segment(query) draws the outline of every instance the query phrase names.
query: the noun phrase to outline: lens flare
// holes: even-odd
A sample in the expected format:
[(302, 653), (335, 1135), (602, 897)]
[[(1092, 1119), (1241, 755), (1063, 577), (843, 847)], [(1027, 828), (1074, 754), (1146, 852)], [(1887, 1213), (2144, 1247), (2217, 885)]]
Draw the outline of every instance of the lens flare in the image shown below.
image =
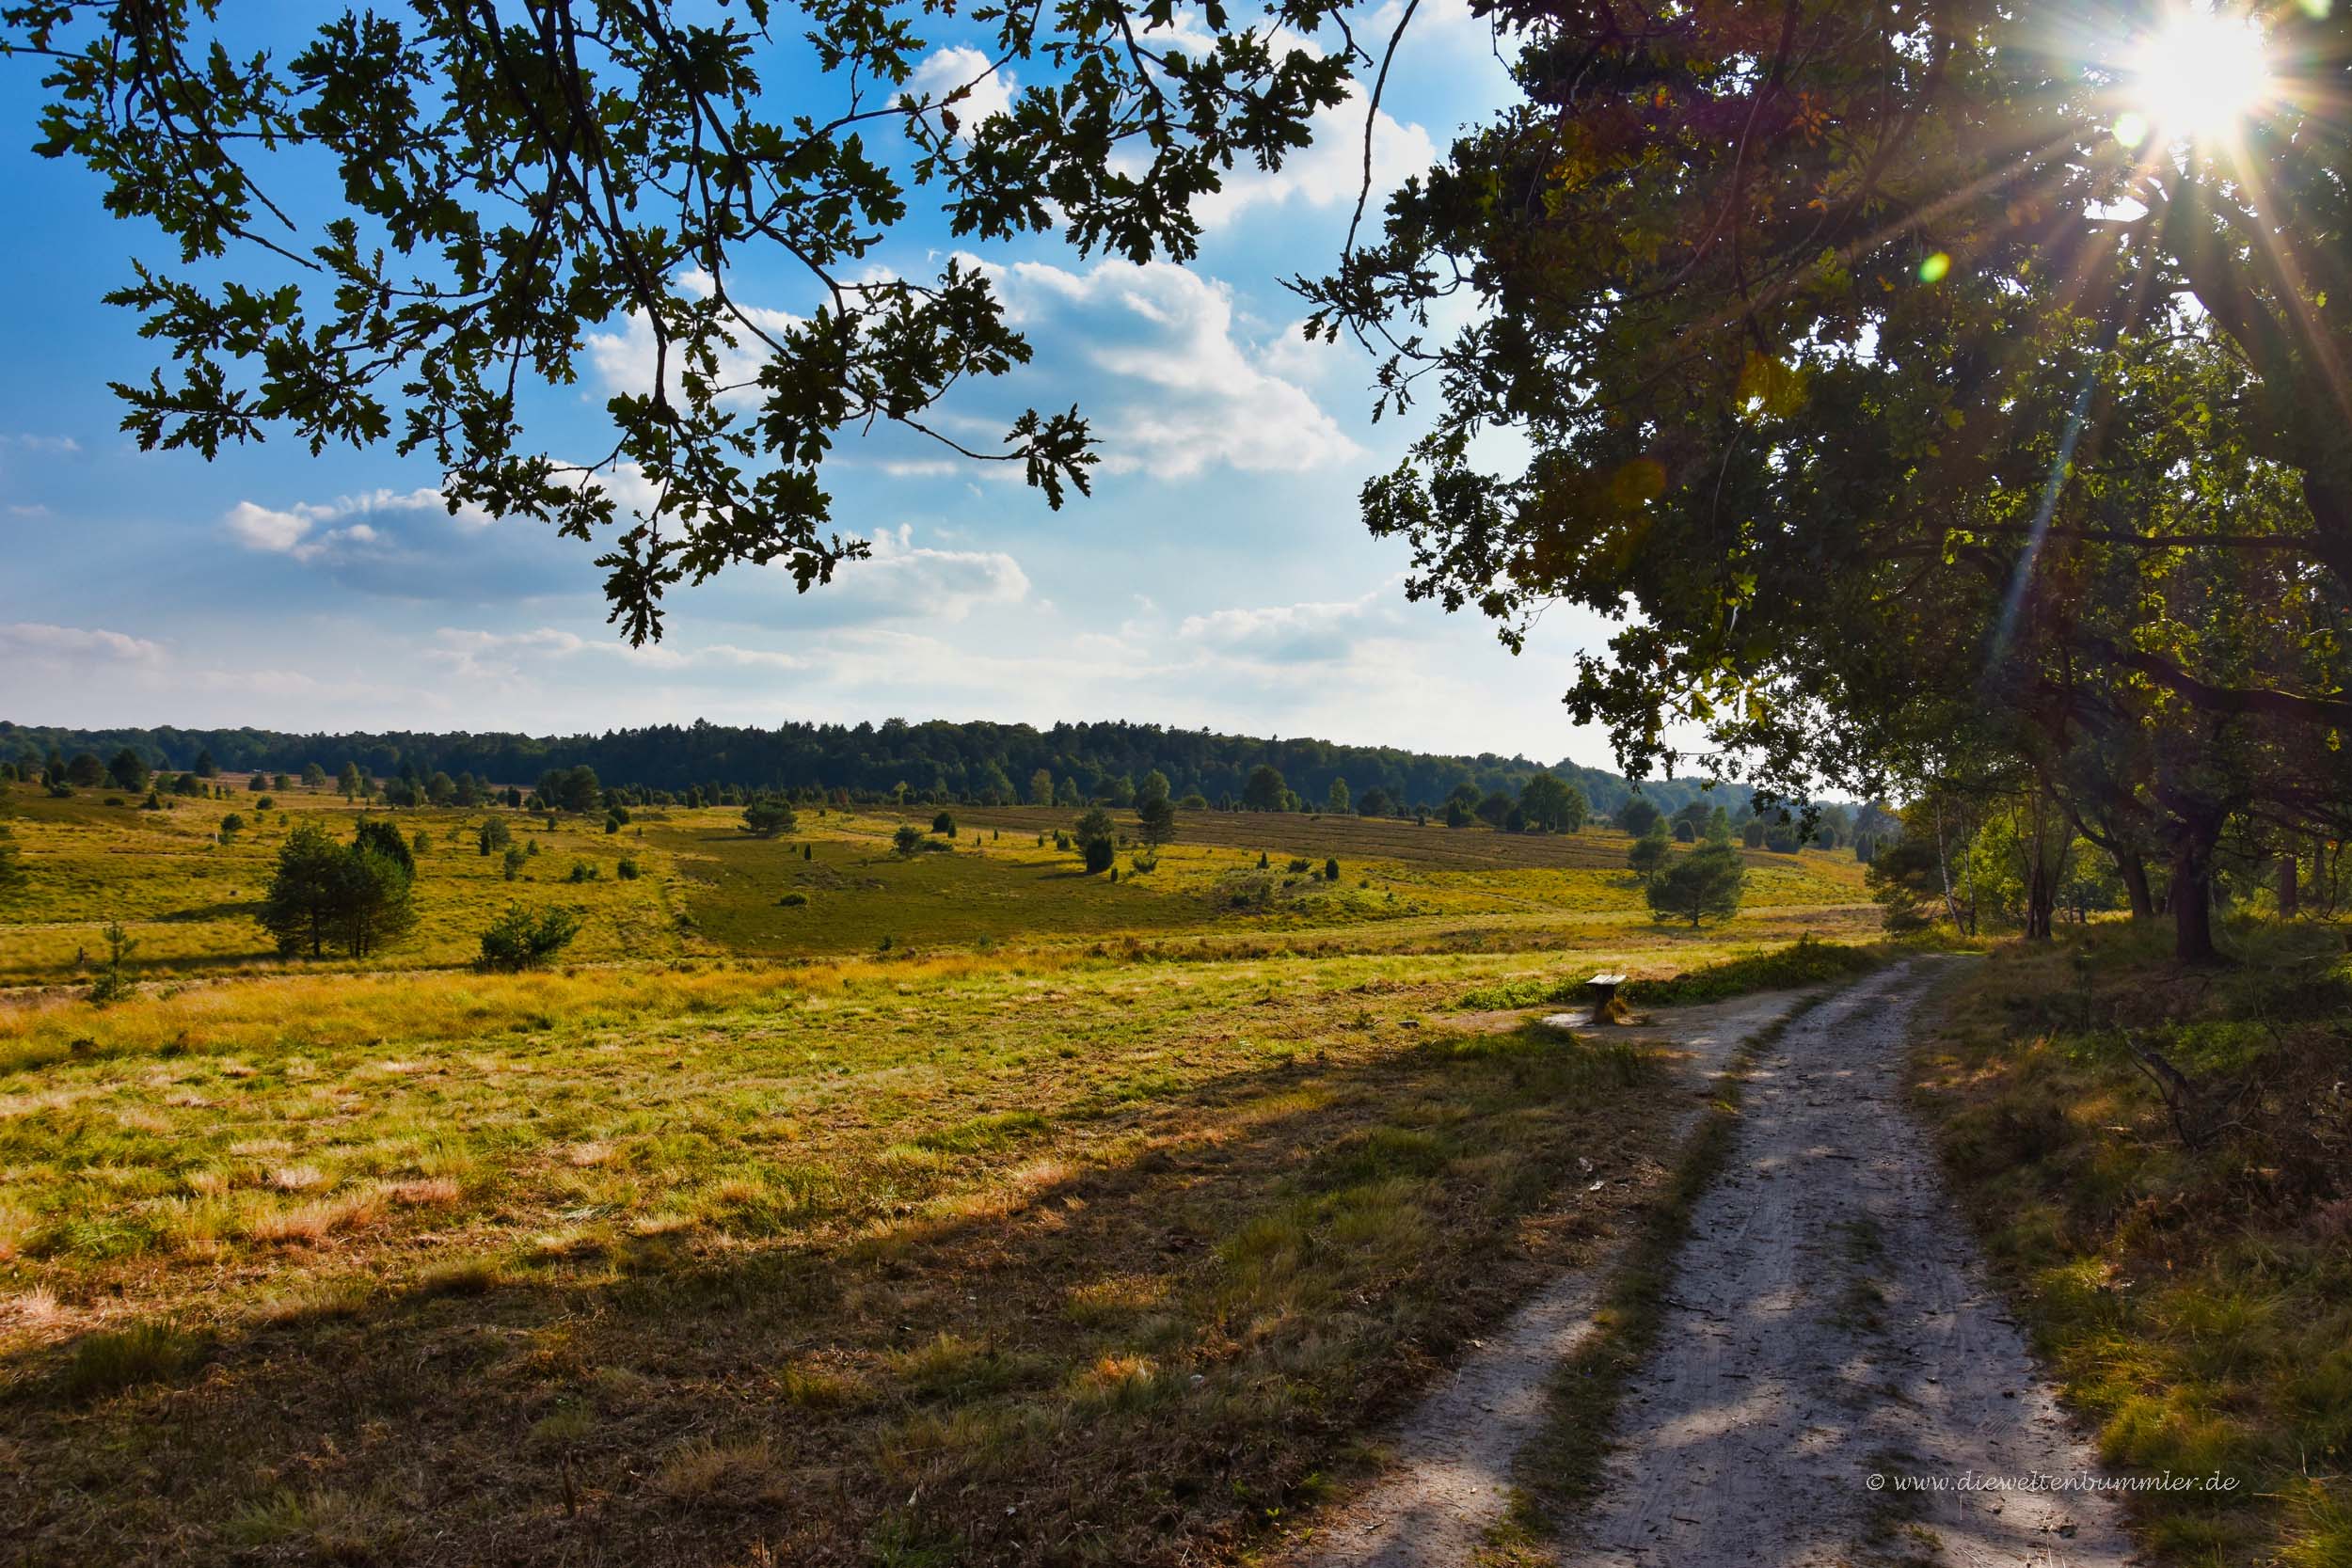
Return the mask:
[(2238, 11), (2180, 9), (2135, 51), (2131, 63), (2129, 93), (2136, 108), (2116, 124), (2117, 138), (2128, 147), (2124, 119), (2138, 119), (2143, 136), (2151, 127), (2168, 140), (2204, 140), (2226, 136), (2265, 102), (2273, 86), (2262, 33), (2251, 16)]

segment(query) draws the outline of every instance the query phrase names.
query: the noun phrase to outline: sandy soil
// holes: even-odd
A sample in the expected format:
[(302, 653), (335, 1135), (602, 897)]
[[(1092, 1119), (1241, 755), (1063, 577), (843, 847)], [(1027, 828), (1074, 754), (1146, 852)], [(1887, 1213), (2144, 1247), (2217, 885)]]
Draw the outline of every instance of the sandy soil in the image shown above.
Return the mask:
[[(1309, 1568), (1460, 1568), (1507, 1505), (1515, 1458), (1544, 1418), (1546, 1379), (1587, 1334), (1609, 1265), (1600, 1266), (1565, 1273), (1533, 1298), (1417, 1410), (1394, 1439), (1392, 1466), (1372, 1488), (1318, 1522), (1311, 1547), (1289, 1560)], [(1708, 1006), (1673, 1010), (1621, 1032), (1625, 1037), (1659, 1040), (1673, 1053), (1691, 1096), (1684, 1130), (1706, 1103), (1706, 1081), (1721, 1072), (1738, 1043), (1788, 1013), (1802, 993), (1772, 991)], [(1527, 1012), (1491, 1014), (1494, 1029), (1519, 1027)]]
[(1730, 1168), (1698, 1204), (1657, 1355), (1629, 1388), (1596, 1508), (1561, 1545), (1565, 1563), (1713, 1568), (1834, 1563), (2121, 1564), (2131, 1560), (2110, 1497), (2098, 1494), (1897, 1493), (1894, 1477), (2074, 1475), (2091, 1465), (2034, 1369), (1939, 1180), (1928, 1139), (1901, 1105), (1901, 1065), (1909, 1020), (1934, 966), (1924, 963), (1875, 975), (1806, 1014), (1756, 1063)]

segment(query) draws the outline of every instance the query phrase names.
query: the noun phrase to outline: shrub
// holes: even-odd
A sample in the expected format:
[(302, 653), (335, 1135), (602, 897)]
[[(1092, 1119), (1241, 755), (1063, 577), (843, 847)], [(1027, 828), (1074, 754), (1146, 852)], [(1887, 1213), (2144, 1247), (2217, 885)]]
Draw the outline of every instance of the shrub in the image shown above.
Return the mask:
[(583, 861), (574, 861), (567, 877), (567, 880), (574, 883), (581, 883), (597, 880), (600, 875), (600, 868), (594, 863)]
[(912, 856), (923, 847), (925, 834), (912, 824), (902, 823), (896, 830), (893, 836), (894, 851), (902, 856)]
[(782, 895), (777, 901), (780, 906), (791, 908), (804, 907), (811, 901), (807, 893), (800, 891), (792, 891)]
[(936, 814), (932, 821), (930, 830), (934, 834), (954, 835), (958, 830), (954, 817), (949, 812), (943, 810)]
[(1340, 865), (1336, 858), (1327, 858), (1323, 873), (1325, 879), (1336, 883), (1342, 877)]
[(477, 832), (478, 852), (485, 857), (508, 848), (512, 842), (511, 831), (504, 820), (493, 817), (485, 820)]
[(1149, 855), (1136, 855), (1131, 858), (1131, 867), (1134, 872), (1139, 874), (1149, 873), (1156, 869), (1157, 862), (1156, 856)]
[(745, 831), (757, 837), (771, 838), (792, 832), (798, 823), (796, 814), (787, 802), (779, 799), (766, 798), (750, 802), (741, 809)]
[(484, 932), (481, 939), (481, 966), (489, 970), (516, 971), (539, 965), (576, 939), (581, 925), (579, 916), (569, 909), (551, 907), (535, 915), (516, 903)]
[(1678, 858), (1651, 876), (1645, 893), (1656, 919), (1686, 919), (1695, 928), (1707, 918), (1728, 919), (1738, 911), (1744, 888), (1745, 866), (1738, 852), (1726, 845), (1708, 845)]
[(626, 880), (637, 879), (641, 874), (639, 865), (633, 858), (624, 857), (615, 865), (615, 874), (618, 879)]
[(1311, 862), (1306, 857), (1294, 857), (1288, 862), (1287, 870), (1292, 873), (1296, 874), (1308, 873), (1311, 868)]
[(124, 969), (125, 961), (138, 944), (117, 920), (110, 920), (101, 932), (108, 947), (108, 958), (87, 995), (93, 1005), (103, 1006), (129, 994), (131, 984)]
[(257, 811), (267, 811), (274, 808), (274, 797), (267, 795), (263, 795), (254, 802)]
[(528, 858), (521, 848), (510, 846), (505, 849), (502, 860), (503, 879), (510, 882), (517, 879)]

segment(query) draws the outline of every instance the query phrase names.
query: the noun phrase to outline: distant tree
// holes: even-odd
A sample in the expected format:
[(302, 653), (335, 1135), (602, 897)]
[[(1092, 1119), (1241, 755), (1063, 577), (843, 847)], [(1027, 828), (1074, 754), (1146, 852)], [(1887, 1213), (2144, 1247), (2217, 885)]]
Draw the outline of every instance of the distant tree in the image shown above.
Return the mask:
[(248, 775), (246, 786), (247, 793), (259, 794), (266, 792), (271, 786), (269, 775), (258, 771)]
[(1703, 834), (1709, 844), (1728, 845), (1733, 837), (1729, 815), (1724, 808), (1719, 805), (1712, 809), (1708, 816)]
[(123, 747), (115, 756), (108, 768), (108, 772), (116, 784), (126, 792), (138, 793), (147, 789), (151, 774), (145, 760), (133, 748)]
[(1656, 872), (1669, 857), (1669, 843), (1662, 821), (1653, 818), (1649, 831), (1636, 839), (1628, 850), (1628, 863), (1634, 871), (1646, 877)]
[(1343, 777), (1335, 776), (1327, 791), (1324, 810), (1334, 815), (1351, 815), (1354, 809), (1352, 794)]
[(1499, 790), (1484, 795), (1476, 809), (1476, 816), (1498, 829), (1502, 828), (1517, 803), (1510, 797)]
[(1104, 782), (1101, 797), (1113, 806), (1122, 808), (1132, 806), (1136, 798), (1136, 787), (1131, 778), (1122, 773), (1112, 777)]
[(772, 838), (794, 831), (797, 825), (797, 815), (787, 801), (776, 797), (763, 797), (754, 800), (741, 809), (745, 831), (759, 838)]
[(1336, 857), (1327, 858), (1323, 870), (1324, 879), (1336, 883), (1341, 878), (1341, 868)]
[(581, 926), (579, 915), (567, 908), (550, 907), (534, 915), (518, 904), (510, 904), (507, 910), (481, 937), (481, 965), (485, 969), (513, 972), (541, 965), (576, 938)]
[(205, 792), (205, 786), (194, 774), (183, 772), (173, 779), (171, 787), (174, 795), (188, 798), (201, 797)]
[(65, 774), (67, 783), (76, 787), (93, 787), (104, 783), (108, 777), (108, 769), (94, 753), (84, 752), (75, 754), (66, 766)]
[(1522, 785), (1518, 804), (1526, 826), (1542, 832), (1573, 832), (1583, 824), (1588, 805), (1581, 789), (1546, 771), (1538, 771)]
[(118, 920), (110, 919), (103, 928), (101, 934), (107, 946), (108, 956), (88, 994), (88, 1001), (97, 1006), (103, 1006), (125, 996), (132, 988), (125, 967), (127, 959), (138, 945)]
[(548, 803), (567, 812), (585, 813), (594, 809), (599, 801), (601, 789), (597, 775), (593, 768), (584, 764), (564, 771), (560, 781), (558, 798)]
[(453, 802), (457, 793), (455, 783), (446, 771), (436, 770), (424, 781), (423, 791), (426, 800), (435, 806), (445, 806)]
[(517, 879), (529, 858), (523, 849), (510, 845), (503, 852), (501, 864), (503, 879), (510, 882)]
[(339, 791), (348, 801), (363, 792), (364, 781), (356, 762), (347, 761), (341, 771), (338, 785)]
[(1202, 795), (1197, 791), (1188, 793), (1174, 803), (1179, 809), (1190, 811), (1204, 811), (1210, 808), (1210, 801)]
[(1042, 806), (1054, 803), (1054, 781), (1050, 770), (1041, 767), (1031, 774), (1027, 791), (1027, 801), (1032, 805)]
[(1099, 806), (1089, 810), (1078, 818), (1073, 827), (1073, 837), (1089, 873), (1098, 873), (1110, 869), (1116, 857), (1116, 827), (1108, 814)]
[(1248, 775), (1242, 796), (1243, 808), (1254, 812), (1282, 811), (1288, 790), (1283, 775), (1270, 764), (1259, 764)]
[(430, 854), (434, 842), (431, 834), (428, 831), (421, 829), (416, 831), (410, 841), (410, 846), (413, 856), (419, 861)]
[(1637, 794), (1629, 796), (1615, 816), (1617, 827), (1638, 839), (1647, 834), (1651, 827), (1661, 820), (1661, 815), (1657, 806), (1645, 796)]
[(1760, 817), (1751, 816), (1740, 829), (1741, 841), (1747, 848), (1763, 848), (1767, 835), (1767, 825)]
[(461, 808), (469, 809), (482, 803), (483, 792), (481, 784), (469, 770), (461, 770), (454, 782), (453, 802)]
[(926, 835), (912, 823), (900, 823), (895, 832), (893, 841), (895, 852), (902, 856), (910, 856), (922, 849)]
[(507, 848), (513, 840), (511, 831), (503, 818), (490, 817), (482, 822), (476, 835), (479, 854), (485, 857)]
[(1376, 785), (1365, 791), (1356, 803), (1356, 810), (1359, 816), (1369, 818), (1389, 816), (1395, 811), (1395, 801), (1386, 789)]
[(1154, 849), (1174, 838), (1174, 811), (1166, 793), (1162, 793), (1140, 795), (1136, 808), (1138, 825), (1138, 835), (1147, 846)]
[(275, 939), (281, 954), (319, 957), (338, 928), (347, 855), (345, 847), (335, 843), (320, 824), (305, 819), (292, 828), (280, 848), (276, 871), (264, 895), (257, 920)]
[(273, 775), (273, 787), (279, 792), (290, 790), (294, 785), (294, 779), (286, 773), (279, 772)]
[(930, 830), (933, 834), (952, 836), (957, 833), (957, 824), (951, 813), (942, 810), (934, 815)]
[(247, 825), (245, 816), (232, 811), (224, 816), (218, 826), (219, 841), (225, 844), (231, 842)]
[(199, 749), (190, 769), (199, 778), (208, 780), (217, 777), (218, 768), (208, 749)]
[(1476, 819), (1473, 809), (1457, 799), (1449, 799), (1445, 804), (1445, 819), (1447, 827), (1454, 829), (1464, 829)]
[(1650, 876), (1645, 892), (1655, 919), (1686, 919), (1694, 928), (1707, 919), (1726, 920), (1738, 912), (1747, 870), (1738, 852), (1727, 846), (1709, 845), (1677, 857)]
[(1155, 768), (1148, 771), (1135, 785), (1134, 805), (1140, 812), (1148, 802), (1155, 800), (1164, 802), (1169, 799), (1171, 792), (1170, 783), (1165, 774)]
[(1081, 802), (1080, 793), (1074, 778), (1064, 776), (1057, 783), (1052, 803), (1060, 807), (1077, 807)]
[(1677, 843), (1691, 844), (1697, 842), (1698, 831), (1689, 819), (1677, 817), (1672, 823), (1672, 835)]
[(307, 789), (316, 789), (324, 786), (326, 782), (326, 776), (323, 767), (314, 761), (305, 763), (301, 775), (302, 786)]

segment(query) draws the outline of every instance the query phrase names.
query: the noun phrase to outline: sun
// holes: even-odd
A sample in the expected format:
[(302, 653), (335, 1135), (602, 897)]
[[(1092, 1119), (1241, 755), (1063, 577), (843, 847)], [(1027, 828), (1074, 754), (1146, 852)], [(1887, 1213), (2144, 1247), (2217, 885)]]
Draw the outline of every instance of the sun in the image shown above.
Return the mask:
[(2132, 106), (2117, 128), (2127, 141), (2137, 142), (2151, 130), (2164, 141), (2201, 141), (2228, 137), (2267, 97), (2273, 86), (2263, 36), (2254, 19), (2242, 11), (2181, 8), (2173, 10), (2162, 26), (2144, 40), (2133, 54), (2126, 90)]

